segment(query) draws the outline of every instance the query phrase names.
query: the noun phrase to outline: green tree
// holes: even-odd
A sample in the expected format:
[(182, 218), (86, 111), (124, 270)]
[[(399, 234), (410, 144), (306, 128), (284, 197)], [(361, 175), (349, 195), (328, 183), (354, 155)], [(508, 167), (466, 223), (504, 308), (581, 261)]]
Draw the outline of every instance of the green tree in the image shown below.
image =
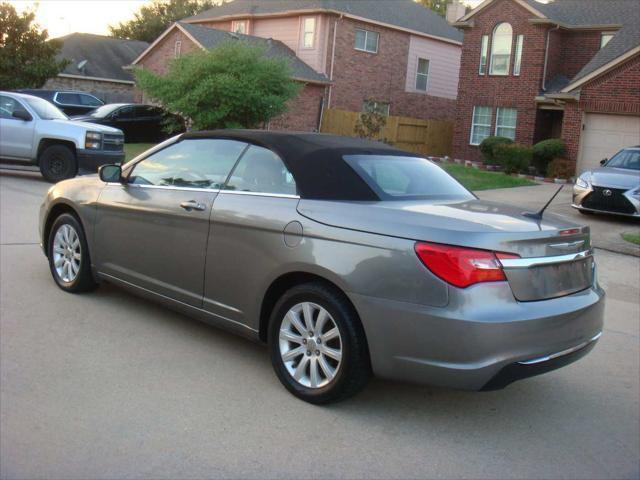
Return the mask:
[(213, 0), (153, 0), (150, 4), (142, 6), (134, 15), (133, 19), (109, 27), (110, 32), (113, 37), (152, 42), (165, 30), (175, 22), (191, 16), (211, 8), (215, 5)]
[(446, 15), (446, 8), (448, 4), (452, 3), (452, 0), (416, 0), (426, 8), (428, 8), (434, 11), (440, 15), (440, 16), (445, 17)]
[(0, 89), (37, 88), (41, 87), (47, 79), (56, 76), (69, 63), (65, 60), (57, 61), (56, 57), (62, 45), (59, 40), (48, 40), (48, 30), (40, 30), (38, 26), (33, 23), (35, 16), (34, 12), (28, 10), (19, 15), (11, 4), (3, 2), (0, 6)]
[(286, 59), (265, 56), (265, 49), (240, 40), (233, 40), (211, 50), (195, 52), (171, 61), (167, 74), (162, 77), (148, 70), (136, 69), (135, 74), (140, 88), (151, 98), (163, 104), (167, 109), (188, 119), (195, 129), (238, 128), (254, 128), (259, 127), (274, 117), (286, 111), (286, 102), (297, 95), (301, 84), (291, 79), (290, 65)]

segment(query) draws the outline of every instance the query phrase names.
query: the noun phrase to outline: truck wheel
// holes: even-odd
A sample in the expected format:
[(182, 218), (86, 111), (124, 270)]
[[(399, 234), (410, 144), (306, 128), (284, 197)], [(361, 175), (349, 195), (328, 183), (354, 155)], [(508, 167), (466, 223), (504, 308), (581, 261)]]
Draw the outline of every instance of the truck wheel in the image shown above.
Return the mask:
[(73, 151), (69, 148), (63, 145), (53, 145), (46, 148), (41, 154), (39, 158), (39, 162), (40, 170), (43, 176), (48, 182), (55, 183), (65, 179), (74, 177), (77, 172), (77, 162)]

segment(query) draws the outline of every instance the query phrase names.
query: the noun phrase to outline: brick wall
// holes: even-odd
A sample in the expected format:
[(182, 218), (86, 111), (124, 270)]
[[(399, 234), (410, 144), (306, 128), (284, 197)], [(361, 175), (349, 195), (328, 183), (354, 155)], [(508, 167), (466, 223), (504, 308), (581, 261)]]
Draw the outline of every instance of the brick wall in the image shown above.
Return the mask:
[[(561, 44), (561, 54), (557, 64), (555, 70), (560, 73), (571, 79), (587, 64), (600, 49), (601, 32), (597, 31), (581, 31), (579, 32), (564, 32), (562, 35), (558, 36), (558, 40)], [(554, 78), (549, 75), (548, 79)]]
[(177, 28), (176, 28), (163, 39), (140, 61), (138, 65), (161, 75), (166, 74), (170, 61), (175, 58), (175, 45), (177, 41), (181, 42), (180, 53), (184, 55), (199, 49), (200, 47), (197, 45)]
[[(474, 26), (465, 30), (461, 66), (453, 152), (454, 157), (469, 160), (481, 160), (478, 147), (469, 145), (473, 110), (473, 106), (489, 106), (493, 108), (492, 127), (492, 134), (495, 130), (496, 106), (516, 108), (518, 113), (516, 135), (516, 141), (525, 144), (531, 144), (534, 137), (537, 107), (534, 99), (540, 91), (544, 66), (547, 27), (532, 25), (528, 20), (533, 16), (530, 12), (511, 0), (497, 0), (473, 17)], [(488, 74), (489, 66), (489, 58), (487, 64), (487, 73), (483, 76), (478, 74), (479, 68), (482, 34), (491, 36), (496, 25), (505, 21), (509, 22), (513, 29), (512, 64), (517, 34), (524, 34), (524, 41), (520, 76), (513, 76), (511, 70), (509, 76), (493, 76)]]
[(60, 77), (55, 77), (46, 81), (42, 88), (53, 90), (69, 90), (80, 91), (90, 93), (107, 103), (126, 103), (133, 102), (135, 97), (135, 85), (112, 82), (91, 80)]
[(322, 85), (306, 84), (295, 99), (289, 102), (288, 107), (288, 111), (284, 114), (273, 119), (269, 125), (269, 130), (308, 131), (318, 131), (319, 119), (322, 99), (326, 97), (326, 87)]
[[(405, 33), (371, 24), (358, 22), (352, 19), (342, 18), (337, 23), (335, 54), (333, 69), (333, 85), (331, 95), (331, 107), (354, 111), (361, 111), (364, 100), (372, 98), (377, 101), (390, 103), (390, 114), (425, 119), (453, 120), (455, 113), (455, 100), (417, 93), (405, 92), (410, 35)], [(371, 53), (354, 50), (356, 27), (380, 33), (378, 53)], [(337, 17), (329, 18), (329, 40), (327, 50), (327, 69), (330, 75), (335, 21)]]
[(580, 137), (582, 127), (583, 113), (607, 113), (640, 115), (640, 55), (636, 57), (582, 87), (580, 93), (580, 101), (576, 103), (568, 103), (565, 107), (563, 122), (562, 137), (567, 145), (568, 157), (576, 162), (579, 151)]

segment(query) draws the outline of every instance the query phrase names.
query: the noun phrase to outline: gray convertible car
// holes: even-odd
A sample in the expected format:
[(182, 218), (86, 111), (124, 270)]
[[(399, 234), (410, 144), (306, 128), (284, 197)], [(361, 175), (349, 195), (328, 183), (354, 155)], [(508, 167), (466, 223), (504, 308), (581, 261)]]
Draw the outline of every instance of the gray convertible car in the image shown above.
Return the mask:
[(91, 291), (99, 282), (111, 282), (191, 316), (268, 344), (275, 373), (290, 392), (311, 403), (326, 403), (344, 398), (362, 389), (372, 373), (385, 378), (474, 390), (499, 389), (518, 379), (549, 371), (577, 360), (593, 348), (603, 329), (604, 292), (598, 284), (588, 228), (571, 224), (559, 216), (529, 214), (516, 207), (481, 201), (431, 161), (379, 143), (327, 135), (230, 130), (184, 134), (162, 143), (123, 166), (102, 166), (99, 175), (63, 181), (50, 189), (40, 210), (41, 240), (55, 283), (66, 292)]

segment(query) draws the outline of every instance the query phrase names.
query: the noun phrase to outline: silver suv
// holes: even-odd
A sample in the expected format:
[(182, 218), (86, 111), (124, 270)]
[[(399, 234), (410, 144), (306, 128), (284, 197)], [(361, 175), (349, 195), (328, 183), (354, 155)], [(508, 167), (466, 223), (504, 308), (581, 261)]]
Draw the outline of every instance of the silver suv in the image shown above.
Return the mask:
[(124, 136), (122, 131), (114, 128), (96, 124), (71, 120), (55, 106), (43, 99), (30, 95), (16, 93), (0, 92), (0, 159), (11, 162), (38, 165), (43, 176), (47, 181), (54, 182), (73, 177), (81, 170), (97, 171), (98, 167), (104, 164), (121, 163), (124, 159)]

